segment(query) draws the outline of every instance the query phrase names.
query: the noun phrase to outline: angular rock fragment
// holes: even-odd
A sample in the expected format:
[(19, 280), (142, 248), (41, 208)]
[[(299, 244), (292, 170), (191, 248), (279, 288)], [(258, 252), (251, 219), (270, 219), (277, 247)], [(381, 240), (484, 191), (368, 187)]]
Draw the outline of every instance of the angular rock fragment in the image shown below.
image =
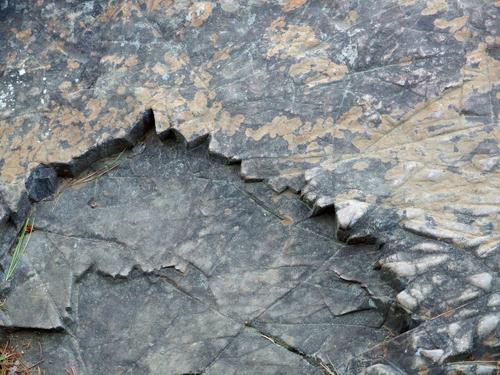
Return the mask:
[(39, 166), (31, 173), (26, 182), (26, 189), (31, 200), (37, 202), (54, 194), (57, 188), (58, 184), (58, 177), (55, 170), (49, 167)]

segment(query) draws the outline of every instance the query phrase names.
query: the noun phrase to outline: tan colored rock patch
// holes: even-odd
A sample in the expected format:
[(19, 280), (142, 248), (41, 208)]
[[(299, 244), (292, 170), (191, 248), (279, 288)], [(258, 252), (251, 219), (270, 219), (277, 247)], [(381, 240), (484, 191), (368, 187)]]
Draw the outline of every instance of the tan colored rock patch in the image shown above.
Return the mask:
[(336, 64), (327, 58), (321, 57), (314, 57), (310, 58), (304, 58), (297, 63), (292, 65), (289, 70), (289, 74), (293, 77), (299, 77), (311, 73), (317, 73), (305, 79), (305, 83), (311, 86), (327, 83), (340, 80), (348, 73), (348, 69), (346, 65)]
[(282, 9), (286, 12), (288, 12), (296, 9), (300, 7), (306, 3), (308, 1), (306, 0), (284, 0), (282, 4)]
[(421, 14), (427, 16), (437, 14), (437, 13), (445, 10), (448, 8), (447, 1), (445, 0), (431, 0), (427, 1), (426, 7), (422, 12)]
[(189, 9), (187, 18), (191, 23), (194, 27), (200, 27), (208, 19), (212, 12), (213, 8), (212, 3), (208, 2), (194, 2)]
[(268, 58), (276, 56), (282, 59), (289, 57), (297, 57), (303, 55), (308, 50), (320, 44), (320, 42), (316, 37), (314, 31), (311, 27), (302, 25), (296, 25), (290, 24), (285, 26), (284, 18), (280, 17), (272, 23), (270, 27), (265, 31), (272, 43), (271, 47), (267, 52), (267, 56)]
[(468, 20), (468, 16), (462, 16), (464, 17), (459, 17), (448, 21), (443, 19), (437, 19), (433, 22), (435, 26), (440, 29), (446, 29), (459, 41), (465, 41), (470, 34), (470, 33), (466, 26)]

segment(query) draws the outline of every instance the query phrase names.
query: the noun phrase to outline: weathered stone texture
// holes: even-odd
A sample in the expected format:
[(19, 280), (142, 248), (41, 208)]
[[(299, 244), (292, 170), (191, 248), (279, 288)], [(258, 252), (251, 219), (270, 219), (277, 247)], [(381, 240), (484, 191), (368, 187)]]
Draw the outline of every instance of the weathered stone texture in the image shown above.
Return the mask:
[[(240, 175), (247, 181), (265, 180), (276, 193), (274, 197), (262, 184), (242, 184), (235, 166), (230, 184), (212, 185), (213, 206), (200, 207), (200, 199), (207, 191), (201, 182), (185, 193), (186, 181), (228, 181), (229, 172), (209, 169), (207, 158), (196, 161), (198, 178), (170, 171), (181, 170), (188, 159), (167, 156), (155, 163), (153, 155), (129, 159), (138, 164), (131, 170), (115, 169), (116, 178), (67, 190), (78, 210), (57, 206), (51, 214), (37, 205), (37, 219), (45, 230), (33, 234), (32, 244), (53, 253), (52, 240), (57, 242), (61, 252), (52, 256), (67, 264), (64, 278), (43, 281), (53, 265), (45, 255), (24, 259), (10, 289), (11, 301), (22, 301), (27, 291), (45, 307), (35, 323), (27, 313), (0, 312), (5, 327), (67, 328), (74, 296), (73, 277), (84, 283), (107, 282), (110, 276), (133, 277), (139, 291), (161, 267), (189, 293), (231, 319), (256, 321), (277, 336), (287, 335), (283, 321), (294, 320), (296, 346), (328, 363), (328, 357), (339, 371), (351, 371), (351, 360), (334, 348), (328, 329), (320, 330), (316, 344), (307, 338), (306, 320), (293, 318), (312, 314), (306, 307), (292, 308), (299, 293), (326, 296), (322, 309), (333, 309), (327, 298), (343, 301), (343, 286), (349, 298), (361, 291), (339, 281), (337, 295), (324, 285), (333, 272), (348, 281), (357, 280), (377, 303), (377, 309), (368, 309), (362, 326), (376, 327), (381, 311), (403, 309), (419, 327), (404, 336), (411, 340), (429, 327), (449, 324), (440, 318), (456, 310), (459, 321), (471, 305), (479, 316), (463, 326), (475, 333), (492, 306), (480, 302), (496, 296), (500, 266), (499, 89), (498, 2), (473, 0), (279, 1), (128, 1), (3, 1), (0, 6), (0, 256), (4, 265), (10, 260), (7, 252), (31, 206), (28, 196), (35, 202), (53, 191), (56, 177), (76, 176), (93, 162), (135, 145), (150, 128), (163, 138), (173, 135), (192, 147), (208, 138), (209, 152), (230, 161), (241, 161)], [(401, 367), (410, 373), (422, 365), (415, 357), (427, 364), (438, 358), (435, 371), (459, 369), (460, 364), (444, 365), (466, 351), (480, 358), (499, 349), (476, 341), (461, 352), (442, 338), (437, 348), (427, 345), (401, 354)], [(158, 178), (170, 172), (176, 176), (163, 184), (179, 196), (166, 207), (133, 205), (162, 191)], [(299, 193), (315, 215), (334, 210), (340, 238), (350, 246), (328, 245), (336, 232), (324, 217), (309, 218), (309, 210), (289, 192)], [(283, 258), (254, 256), (256, 237), (270, 248), (285, 246), (302, 250)], [(216, 244), (242, 250), (235, 259), (212, 252), (211, 240), (224, 232), (226, 237)], [(213, 216), (213, 232), (191, 239), (196, 221)], [(244, 195), (271, 215), (257, 220), (249, 206), (239, 206)], [(261, 341), (246, 328), (241, 348), (261, 348)], [(236, 343), (219, 357), (229, 373), (236, 364), (225, 354), (241, 350)], [(293, 288), (286, 300), (291, 313), (281, 317), (276, 299)], [(310, 317), (315, 324), (335, 326), (338, 310), (331, 316)], [(170, 252), (163, 239), (147, 233), (164, 232), (178, 248)], [(175, 234), (166, 219), (182, 222), (186, 229)], [(293, 371), (307, 373), (310, 362), (290, 364)], [(362, 344), (371, 347), (384, 335), (378, 331)], [(218, 275), (207, 290), (205, 277), (214, 270)], [(90, 190), (97, 188), (110, 193), (95, 199)], [(56, 297), (47, 295), (45, 281), (58, 291)], [(127, 189), (128, 202), (118, 199), (119, 189)], [(260, 356), (266, 359), (274, 351), (263, 346)], [(71, 249), (75, 244), (85, 250), (76, 258)], [(354, 298), (349, 305), (359, 309), (365, 302)], [(309, 278), (318, 286), (296, 287)], [(369, 354), (363, 368), (377, 363)], [(332, 248), (343, 256), (330, 259)], [(117, 183), (136, 179), (137, 185)], [(238, 296), (249, 303), (233, 303)], [(477, 371), (467, 364), (463, 371)], [(386, 371), (380, 366), (367, 371)], [(266, 270), (271, 263), (279, 269)]]

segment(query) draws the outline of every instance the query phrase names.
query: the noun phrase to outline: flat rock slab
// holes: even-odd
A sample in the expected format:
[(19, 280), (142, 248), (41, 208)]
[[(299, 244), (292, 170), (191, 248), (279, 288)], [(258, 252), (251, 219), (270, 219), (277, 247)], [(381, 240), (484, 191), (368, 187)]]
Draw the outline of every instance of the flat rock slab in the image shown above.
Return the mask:
[[(75, 367), (82, 373), (144, 373), (159, 374), (242, 371), (246, 373), (322, 373), (329, 366), (335, 368), (394, 334), (384, 323), (386, 313), (359, 284), (342, 280), (331, 267), (344, 245), (334, 241), (334, 217), (308, 218), (309, 208), (294, 195), (277, 195), (263, 183), (245, 184), (239, 177), (236, 169), (209, 158), (205, 145), (190, 151), (172, 141), (164, 145), (152, 134), (145, 143), (120, 156), (119, 165), (108, 173), (82, 185), (77, 179), (67, 181), (53, 199), (35, 204), (32, 214), (36, 219), (36, 228), (5, 297), (5, 307), (0, 313), (0, 322), (5, 328), (48, 331), (40, 340), (41, 346), (59, 345), (65, 350), (46, 353), (41, 368), (47, 371)], [(37, 338), (24, 332), (24, 340)]]

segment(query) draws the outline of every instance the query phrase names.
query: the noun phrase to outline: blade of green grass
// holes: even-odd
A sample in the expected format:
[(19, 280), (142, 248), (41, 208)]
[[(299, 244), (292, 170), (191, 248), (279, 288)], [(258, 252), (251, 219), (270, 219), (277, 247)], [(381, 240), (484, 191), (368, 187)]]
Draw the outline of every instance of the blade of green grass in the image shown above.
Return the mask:
[[(26, 249), (28, 244), (31, 237), (32, 231), (31, 231), (26, 238), (26, 230), (29, 224), (31, 219), (27, 218), (24, 223), (23, 227), (19, 236), (8, 268), (4, 278), (5, 281), (9, 281), (11, 278), (18, 264), (21, 257)], [(34, 227), (34, 220), (31, 224), (32, 228)]]

